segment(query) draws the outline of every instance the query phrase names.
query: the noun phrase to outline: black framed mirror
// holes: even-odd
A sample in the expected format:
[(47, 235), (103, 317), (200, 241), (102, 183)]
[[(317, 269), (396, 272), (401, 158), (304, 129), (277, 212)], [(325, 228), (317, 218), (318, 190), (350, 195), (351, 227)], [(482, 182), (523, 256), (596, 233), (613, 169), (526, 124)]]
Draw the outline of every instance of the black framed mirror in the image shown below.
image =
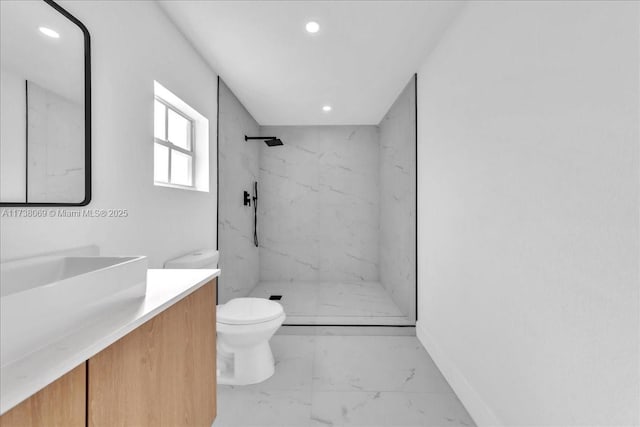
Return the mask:
[(1, 0), (0, 5), (0, 206), (85, 206), (91, 201), (91, 113), (90, 36), (86, 27), (66, 10), (51, 0)]

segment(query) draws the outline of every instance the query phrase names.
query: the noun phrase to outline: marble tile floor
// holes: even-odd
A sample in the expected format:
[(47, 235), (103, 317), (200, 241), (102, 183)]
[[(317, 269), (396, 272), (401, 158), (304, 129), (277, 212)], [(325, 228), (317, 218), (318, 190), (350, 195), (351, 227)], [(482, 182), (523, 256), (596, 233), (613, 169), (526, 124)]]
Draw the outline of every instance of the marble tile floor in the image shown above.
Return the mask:
[(328, 324), (333, 325), (340, 324), (355, 325), (372, 324), (395, 325), (409, 325), (414, 323), (404, 315), (381, 284), (376, 282), (283, 282), (260, 282), (248, 296), (267, 298), (271, 295), (283, 295), (279, 302), (283, 305), (287, 318), (284, 324)]
[(474, 426), (473, 421), (427, 353), (415, 337), (391, 336), (331, 336), (277, 335), (270, 341), (276, 362), (276, 374), (261, 384), (245, 386), (218, 386), (218, 416), (212, 427), (274, 427), (341, 426), (386, 427)]

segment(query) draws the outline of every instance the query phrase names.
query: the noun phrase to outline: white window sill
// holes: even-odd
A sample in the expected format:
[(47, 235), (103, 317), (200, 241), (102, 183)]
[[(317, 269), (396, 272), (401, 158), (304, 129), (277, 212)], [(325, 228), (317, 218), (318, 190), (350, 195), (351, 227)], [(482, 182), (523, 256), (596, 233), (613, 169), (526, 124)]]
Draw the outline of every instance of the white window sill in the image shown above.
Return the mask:
[(154, 182), (155, 186), (171, 188), (183, 190), (208, 193), (209, 191), (204, 189), (200, 189), (195, 187), (168, 183), (160, 182)]

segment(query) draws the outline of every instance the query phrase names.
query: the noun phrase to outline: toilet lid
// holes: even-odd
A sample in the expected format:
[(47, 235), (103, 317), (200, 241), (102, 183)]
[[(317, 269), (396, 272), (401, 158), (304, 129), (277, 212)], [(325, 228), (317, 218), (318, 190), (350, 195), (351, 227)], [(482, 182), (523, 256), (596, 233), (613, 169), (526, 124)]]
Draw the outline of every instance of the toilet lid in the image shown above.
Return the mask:
[(276, 302), (262, 298), (235, 298), (224, 304), (217, 307), (217, 322), (228, 324), (252, 324), (266, 322), (274, 319), (282, 315), (284, 311), (282, 305)]

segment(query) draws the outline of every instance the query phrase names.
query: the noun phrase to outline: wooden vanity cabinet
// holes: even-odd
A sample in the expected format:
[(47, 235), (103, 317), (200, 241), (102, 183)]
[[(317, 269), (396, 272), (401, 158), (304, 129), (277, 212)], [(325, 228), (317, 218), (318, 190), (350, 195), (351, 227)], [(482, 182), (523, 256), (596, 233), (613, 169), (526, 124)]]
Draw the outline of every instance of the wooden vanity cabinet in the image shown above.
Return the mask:
[(104, 427), (121, 426), (152, 427), (205, 426), (210, 427), (216, 416), (216, 297), (216, 280), (215, 279), (140, 326), (52, 384), (0, 417), (0, 426), (59, 426), (70, 427), (81, 426)]
[(171, 426), (211, 426), (216, 414), (216, 394), (215, 283), (211, 282), (136, 329), (95, 356), (88, 360), (88, 426), (102, 427), (121, 426)]
[(44, 388), (4, 414), (0, 418), (0, 427), (8, 427), (44, 426), (51, 427), (82, 427), (86, 425), (86, 363), (83, 363)]

